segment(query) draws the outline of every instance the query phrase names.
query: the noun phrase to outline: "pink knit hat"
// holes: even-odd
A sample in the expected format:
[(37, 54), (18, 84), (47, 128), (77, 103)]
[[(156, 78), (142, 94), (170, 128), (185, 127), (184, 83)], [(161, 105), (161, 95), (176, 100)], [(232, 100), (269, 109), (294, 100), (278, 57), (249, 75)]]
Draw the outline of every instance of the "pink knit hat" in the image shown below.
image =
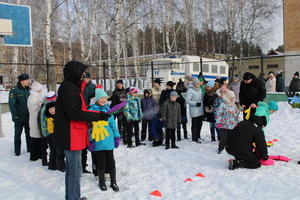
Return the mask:
[(131, 88), (129, 91), (130, 94), (137, 93), (138, 93), (138, 90), (135, 88)]

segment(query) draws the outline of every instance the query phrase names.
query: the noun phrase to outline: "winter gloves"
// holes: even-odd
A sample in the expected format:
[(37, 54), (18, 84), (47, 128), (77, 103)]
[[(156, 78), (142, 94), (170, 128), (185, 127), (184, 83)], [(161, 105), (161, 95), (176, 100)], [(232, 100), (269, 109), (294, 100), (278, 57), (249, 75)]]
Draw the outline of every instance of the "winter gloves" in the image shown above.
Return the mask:
[(114, 137), (115, 148), (118, 148), (120, 144), (120, 137), (116, 137), (115, 139)]
[(103, 140), (105, 139), (105, 137), (109, 136), (109, 134), (105, 127), (103, 126), (108, 126), (108, 122), (106, 121), (99, 121), (95, 122), (92, 122), (92, 127), (93, 125), (92, 132), (92, 139), (95, 139), (96, 142), (100, 142), (98, 141)]
[(243, 111), (246, 113), (245, 119), (248, 120), (249, 120), (251, 111), (251, 107), (250, 107), (247, 109)]

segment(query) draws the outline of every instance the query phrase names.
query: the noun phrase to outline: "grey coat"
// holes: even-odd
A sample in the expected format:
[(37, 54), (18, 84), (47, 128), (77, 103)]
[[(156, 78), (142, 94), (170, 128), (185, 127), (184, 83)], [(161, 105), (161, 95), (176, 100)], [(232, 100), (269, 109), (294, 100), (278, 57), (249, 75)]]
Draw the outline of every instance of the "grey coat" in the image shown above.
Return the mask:
[(177, 102), (173, 102), (169, 99), (163, 103), (162, 106), (161, 111), (162, 117), (161, 117), (164, 122), (166, 122), (166, 128), (172, 129), (176, 129), (177, 128), (177, 124), (181, 122), (181, 111), (180, 104)]
[[(187, 92), (186, 101), (187, 104), (189, 104), (189, 109), (190, 117), (192, 118), (202, 116), (204, 114), (203, 103), (203, 99), (202, 90), (199, 88), (198, 90), (194, 88), (189, 88)], [(196, 106), (197, 103), (201, 103), (201, 106), (199, 107)]]

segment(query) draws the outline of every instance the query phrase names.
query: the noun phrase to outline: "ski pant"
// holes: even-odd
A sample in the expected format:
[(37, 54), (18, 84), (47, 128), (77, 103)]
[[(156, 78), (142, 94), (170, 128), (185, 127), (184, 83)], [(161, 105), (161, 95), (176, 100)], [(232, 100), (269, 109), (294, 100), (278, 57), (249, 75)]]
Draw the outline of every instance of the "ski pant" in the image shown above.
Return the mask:
[(87, 156), (88, 152), (87, 149), (88, 148), (82, 150), (82, 169), (85, 169), (87, 166), (87, 158), (88, 154)]
[(170, 139), (171, 141), (171, 147), (175, 147), (176, 146), (175, 141), (176, 141), (175, 134), (175, 130), (177, 129), (171, 129), (167, 128), (166, 131), (166, 139), (165, 141), (166, 147), (170, 147)]
[(120, 113), (116, 115), (117, 120), (118, 118), (117, 123), (119, 132), (123, 141), (123, 143), (126, 143), (128, 130), (127, 131), (128, 127), (128, 124), (126, 119), (124, 115), (125, 114)]
[(26, 143), (27, 148), (27, 152), (30, 152), (30, 139), (29, 130), (30, 132), (29, 124), (29, 120), (26, 122), (14, 122), (15, 133), (14, 136), (14, 146), (15, 154), (18, 154), (18, 156), (21, 152), (21, 135), (24, 127), (25, 131)]
[(191, 128), (192, 134), (192, 141), (199, 141), (197, 140), (201, 139), (200, 134), (202, 126), (203, 117), (201, 116), (197, 116), (199, 117), (193, 117), (192, 120), (192, 124)]
[(105, 171), (109, 172), (110, 174), (111, 181), (112, 183), (116, 183), (116, 170), (114, 157), (113, 150), (105, 150), (101, 151), (95, 151), (94, 154), (96, 158), (97, 162), (96, 167), (97, 165), (97, 173), (99, 178), (99, 182), (102, 181), (104, 182), (105, 180)]
[(221, 129), (223, 128), (219, 129), (220, 130), (220, 134), (219, 145), (218, 150), (220, 151), (224, 150), (225, 146), (226, 148), (226, 144), (228, 136), (228, 135), (231, 130), (225, 129)]
[(177, 139), (180, 140), (181, 140), (181, 126), (182, 126), (184, 134), (184, 137), (186, 140), (187, 136), (187, 123), (185, 122), (180, 122), (182, 123), (178, 123), (177, 126)]
[(30, 140), (30, 148), (31, 146), (30, 155), (30, 159), (31, 161), (35, 161), (42, 158), (42, 142), (43, 142), (42, 138), (35, 138), (31, 137)]
[(255, 169), (260, 167), (261, 165), (258, 158), (255, 154), (255, 153), (250, 151), (248, 152), (236, 152), (230, 149), (231, 148), (226, 148), (226, 151), (230, 154), (234, 156), (236, 160), (239, 160), (240, 162), (241, 167), (252, 169)]
[(216, 126), (215, 122), (210, 122), (209, 125), (210, 123), (210, 127), (211, 139), (215, 139), (215, 131), (217, 134), (217, 139), (220, 140), (220, 129), (216, 128)]
[(148, 128), (148, 140), (151, 141), (153, 140), (151, 139), (153, 139), (151, 134), (150, 132), (151, 120), (142, 120), (142, 124), (141, 139), (142, 141), (146, 139), (147, 131), (147, 126)]
[(50, 150), (49, 161), (49, 167), (56, 168), (56, 150), (53, 140), (53, 136), (51, 135), (50, 134), (47, 138)]
[[(56, 165), (58, 170), (64, 170), (66, 168), (65, 165), (65, 151), (59, 148), (56, 148)], [(80, 155), (81, 157), (81, 152)]]
[(139, 122), (137, 121), (129, 121), (128, 124), (128, 130), (127, 141), (129, 145), (132, 145), (132, 139), (133, 133), (134, 131), (135, 139), (136, 146), (140, 145), (139, 132)]

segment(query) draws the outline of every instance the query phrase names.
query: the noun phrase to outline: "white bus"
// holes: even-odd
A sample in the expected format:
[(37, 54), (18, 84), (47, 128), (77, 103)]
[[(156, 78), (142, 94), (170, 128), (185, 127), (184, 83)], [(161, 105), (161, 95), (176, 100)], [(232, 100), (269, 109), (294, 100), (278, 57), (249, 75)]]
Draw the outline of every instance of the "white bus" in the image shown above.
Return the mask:
[[(167, 58), (157, 59), (153, 60), (153, 79), (160, 78), (163, 86), (168, 81), (178, 82), (179, 78), (183, 79), (186, 74), (191, 75), (194, 77), (198, 77), (200, 71), (202, 71), (203, 76), (207, 80), (214, 80), (218, 77), (224, 78), (228, 79), (229, 69), (228, 64), (224, 61), (214, 59), (206, 58), (202, 58), (202, 68), (201, 70), (200, 58), (199, 56), (189, 56), (185, 55), (178, 58)], [(151, 67), (149, 67), (146, 74), (147, 89), (152, 87), (151, 77), (152, 79), (152, 74)]]

